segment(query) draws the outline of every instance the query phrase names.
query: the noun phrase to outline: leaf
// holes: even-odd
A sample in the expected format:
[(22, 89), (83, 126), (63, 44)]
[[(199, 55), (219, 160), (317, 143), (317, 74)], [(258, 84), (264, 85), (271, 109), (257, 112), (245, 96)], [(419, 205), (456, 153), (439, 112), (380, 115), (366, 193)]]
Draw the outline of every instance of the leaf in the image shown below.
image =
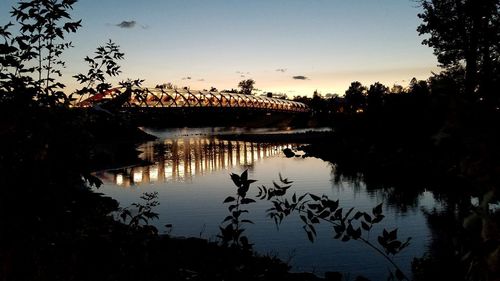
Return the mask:
[(338, 234), (342, 234), (345, 230), (345, 225), (343, 224), (339, 225), (335, 225), (334, 228), (335, 232)]
[(334, 214), (334, 217), (337, 219), (341, 219), (342, 217), (343, 208), (340, 208), (336, 210)]
[(308, 231), (304, 226), (304, 228), (307, 234), (308, 238), (311, 243), (314, 242), (314, 237), (312, 233), (313, 232)]
[(223, 202), (224, 203), (226, 203), (236, 201), (236, 199), (234, 197), (230, 196), (226, 198)]
[(297, 203), (297, 200), (295, 192), (292, 196), (292, 201), (293, 203)]
[(250, 180), (246, 180), (245, 183), (249, 185), (255, 182), (257, 182), (257, 180), (249, 179)]
[(257, 199), (258, 198), (262, 197), (263, 191), (261, 187), (257, 187), (259, 191), (257, 195)]
[(346, 234), (349, 236), (353, 236), (355, 231), (354, 230), (351, 224), (349, 224), (346, 230)]
[(375, 217), (376, 218), (372, 220), (372, 224), (375, 224), (381, 221), (382, 221), (382, 219), (386, 216), (382, 215), (377, 215), (379, 216)]
[(372, 219), (370, 215), (366, 213), (364, 213), (363, 216), (364, 220), (369, 223), (373, 222), (372, 221)]
[(324, 219), (330, 215), (331, 214), (330, 211), (326, 210), (325, 210), (317, 216), (319, 216), (319, 217)]
[(302, 195), (298, 198), (298, 202), (300, 202), (309, 194), (307, 193), (303, 195)]
[(308, 226), (314, 235), (317, 236), (317, 234), (315, 228), (312, 224), (308, 224)]
[(387, 244), (387, 248), (394, 249), (395, 251), (399, 249), (400, 248), (402, 244), (401, 242), (396, 240), (397, 241), (393, 241)]
[(307, 220), (306, 216), (302, 215), (300, 215), (301, 220), (306, 224), (308, 224), (308, 220)]
[(355, 239), (359, 239), (361, 237), (362, 231), (361, 233), (361, 228), (357, 228), (354, 232), (355, 233), (351, 236)]
[(314, 209), (318, 209), (322, 206), (319, 204), (314, 204), (310, 203), (312, 204), (308, 204), (309, 209), (316, 210)]
[(363, 213), (358, 211), (357, 213), (356, 211), (356, 213), (353, 218), (355, 219), (353, 220), (358, 220), (362, 215), (363, 217)]
[(350, 237), (347, 235), (343, 236), (344, 237), (340, 240), (343, 242), (346, 242), (350, 240)]
[(388, 234), (388, 239), (391, 240), (396, 240), (397, 238), (397, 231), (398, 229), (397, 228), (395, 229)]
[(362, 228), (367, 231), (371, 230), (370, 229), (370, 226), (365, 222), (362, 221), (361, 224)]
[(314, 216), (314, 214), (311, 210), (307, 210), (307, 216), (310, 221)]
[(250, 220), (246, 219), (244, 219), (240, 222), (245, 223), (249, 223), (254, 224), (254, 222)]
[(377, 236), (379, 237), (377, 239), (379, 244), (385, 248), (386, 244), (387, 244), (385, 239), (381, 236)]
[(230, 176), (236, 186), (239, 187), (241, 184), (240, 176), (236, 174), (232, 173)]
[(339, 200), (333, 201), (331, 200), (327, 200), (325, 204), (324, 205), (329, 208), (331, 212), (333, 212), (338, 208), (339, 204)]
[(382, 214), (382, 204), (384, 203), (380, 203), (380, 204), (375, 207), (374, 207), (372, 211), (373, 215), (378, 216)]
[(313, 194), (309, 194), (309, 195), (313, 200), (317, 201), (321, 199), (319, 196)]
[(223, 221), (223, 223), (233, 219), (233, 217), (231, 216), (227, 216)]
[(248, 198), (244, 198), (241, 200), (241, 204), (247, 204), (256, 202), (255, 200)]
[(240, 174), (241, 181), (247, 181), (248, 179), (248, 170), (244, 170), (246, 171), (242, 172), (241, 176)]

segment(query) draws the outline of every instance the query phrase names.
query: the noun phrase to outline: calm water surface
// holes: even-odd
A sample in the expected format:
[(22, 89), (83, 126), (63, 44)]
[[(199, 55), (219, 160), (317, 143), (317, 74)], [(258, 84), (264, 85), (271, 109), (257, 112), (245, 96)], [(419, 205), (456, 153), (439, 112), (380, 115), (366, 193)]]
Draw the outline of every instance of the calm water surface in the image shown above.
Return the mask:
[[(364, 182), (336, 176), (335, 165), (315, 158), (286, 158), (281, 151), (286, 147), (295, 148), (294, 144), (276, 144), (218, 140), (210, 136), (214, 133), (221, 134), (219, 129), (175, 129), (154, 132), (161, 140), (144, 144), (139, 147), (142, 159), (151, 161), (152, 165), (141, 167), (128, 167), (115, 170), (101, 171), (96, 174), (105, 182), (99, 191), (116, 199), (125, 207), (134, 202), (140, 202), (139, 198), (143, 192), (158, 192), (160, 204), (156, 210), (160, 215), (160, 219), (153, 222), (161, 232), (168, 230), (163, 225), (172, 224), (171, 234), (177, 236), (193, 236), (216, 240), (219, 225), (228, 214), (227, 205), (221, 204), (227, 196), (235, 194), (236, 190), (230, 178), (230, 173), (240, 173), (248, 169), (250, 178), (259, 180), (251, 186), (248, 197), (255, 198), (258, 192), (257, 185), (272, 186), (272, 181), (278, 181), (280, 173), (294, 182), (289, 194), (295, 192), (299, 195), (308, 192), (320, 195), (324, 194), (335, 200), (340, 199), (341, 207), (348, 208), (353, 207), (361, 211), (370, 211), (377, 204), (384, 203), (384, 221), (372, 230), (370, 239), (376, 243), (377, 234), (384, 228), (392, 229), (398, 227), (399, 238), (412, 237), (411, 245), (396, 257), (397, 262), (407, 274), (411, 274), (410, 265), (412, 258), (423, 256), (432, 237), (421, 209), (431, 209), (438, 206), (431, 193), (423, 192), (410, 204), (387, 203), (391, 192), (386, 189), (367, 188)], [(343, 242), (333, 239), (332, 231), (327, 225), (319, 226), (317, 240), (311, 244), (308, 239), (298, 216), (288, 216), (278, 229), (272, 220), (267, 217), (265, 210), (271, 207), (270, 202), (257, 200), (254, 204), (247, 205), (250, 212), (245, 216), (256, 224), (246, 226), (246, 233), (258, 253), (276, 255), (292, 265), (294, 271), (312, 271), (321, 276), (325, 271), (339, 271), (350, 275), (352, 279), (359, 274), (374, 280), (386, 280), (389, 265), (381, 256), (358, 241)]]

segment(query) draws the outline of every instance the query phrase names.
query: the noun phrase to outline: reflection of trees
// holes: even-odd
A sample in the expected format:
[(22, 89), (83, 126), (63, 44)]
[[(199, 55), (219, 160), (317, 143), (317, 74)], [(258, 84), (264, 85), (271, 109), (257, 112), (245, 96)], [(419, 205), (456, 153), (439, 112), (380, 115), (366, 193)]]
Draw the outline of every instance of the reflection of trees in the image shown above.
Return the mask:
[(416, 185), (410, 182), (411, 178), (403, 187), (401, 184), (392, 184), (384, 183), (383, 179), (375, 179), (368, 177), (357, 169), (351, 168), (336, 164), (331, 164), (332, 170), (332, 180), (334, 185), (341, 186), (343, 182), (348, 182), (350, 187), (355, 194), (366, 192), (377, 197), (388, 206), (393, 207), (398, 212), (405, 213), (409, 210), (415, 210), (419, 205), (421, 196), (425, 189), (422, 184)]
[(115, 171), (113, 177), (114, 183), (121, 186), (127, 186), (154, 182), (177, 181), (191, 181), (193, 176), (203, 175), (215, 171), (227, 169), (232, 167), (241, 166), (248, 168), (261, 159), (273, 156), (279, 154), (281, 150), (281, 145), (264, 144), (239, 141), (229, 141), (205, 138), (186, 138), (182, 139), (171, 139), (160, 142), (151, 142), (143, 145), (139, 148), (142, 152), (140, 156), (142, 159), (153, 164), (146, 166), (132, 167)]

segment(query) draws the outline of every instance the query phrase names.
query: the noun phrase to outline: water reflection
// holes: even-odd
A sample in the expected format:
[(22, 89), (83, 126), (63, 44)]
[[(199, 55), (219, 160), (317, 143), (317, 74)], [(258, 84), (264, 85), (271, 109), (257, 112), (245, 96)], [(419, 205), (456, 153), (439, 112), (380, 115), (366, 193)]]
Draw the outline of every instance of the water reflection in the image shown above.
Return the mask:
[[(220, 232), (219, 225), (227, 214), (227, 209), (222, 202), (228, 196), (234, 194), (235, 188), (229, 176), (231, 172), (239, 173), (248, 168), (250, 178), (258, 180), (258, 185), (271, 186), (280, 173), (294, 182), (290, 190), (298, 195), (308, 193), (327, 196), (333, 199), (338, 199), (345, 208), (354, 207), (358, 210), (369, 212), (375, 206), (383, 202), (385, 218), (373, 233), (380, 233), (383, 228), (391, 229), (398, 228), (399, 237), (412, 237), (412, 245), (398, 256), (398, 263), (405, 272), (410, 272), (412, 258), (423, 256), (431, 236), (420, 207), (430, 210), (438, 205), (430, 192), (417, 193), (407, 190), (397, 191), (383, 185), (366, 183), (362, 174), (343, 173), (342, 168), (317, 158), (307, 157), (285, 158), (281, 149), (296, 146), (292, 144), (283, 145), (220, 140), (189, 130), (183, 131), (170, 131), (160, 132), (164, 137), (162, 141), (148, 143), (140, 146), (141, 158), (152, 164), (144, 167), (130, 167), (96, 174), (105, 182), (98, 191), (118, 200), (123, 207), (137, 202), (141, 192), (158, 191), (161, 203), (155, 211), (160, 214), (159, 220), (151, 222), (161, 230), (166, 223), (173, 225), (172, 236), (214, 238)], [(294, 271), (313, 271), (319, 274), (329, 271), (351, 272), (376, 280), (387, 274), (386, 261), (359, 243), (345, 243), (332, 239), (329, 225), (318, 225), (318, 240), (311, 244), (302, 229), (303, 223), (299, 216), (291, 216), (277, 229), (275, 223), (265, 214), (271, 203), (264, 200), (256, 200), (246, 217), (256, 223), (245, 229), (257, 253), (276, 253), (284, 260), (290, 260), (290, 253), (294, 253), (290, 263)], [(251, 197), (257, 196), (256, 184), (248, 191)], [(410, 204), (409, 208), (401, 208), (399, 204)], [(376, 234), (371, 239), (376, 241)]]
[(278, 155), (284, 148), (293, 146), (289, 144), (277, 144), (255, 143), (240, 141), (229, 141), (210, 138), (187, 137), (175, 139), (167, 139), (160, 142), (150, 142), (138, 147), (141, 152), (139, 158), (153, 164), (146, 166), (129, 167), (110, 171), (100, 172), (98, 176), (119, 186), (125, 187), (158, 182), (190, 182), (194, 176), (204, 175), (215, 171), (226, 170), (240, 166), (247, 168), (253, 166), (257, 161)]

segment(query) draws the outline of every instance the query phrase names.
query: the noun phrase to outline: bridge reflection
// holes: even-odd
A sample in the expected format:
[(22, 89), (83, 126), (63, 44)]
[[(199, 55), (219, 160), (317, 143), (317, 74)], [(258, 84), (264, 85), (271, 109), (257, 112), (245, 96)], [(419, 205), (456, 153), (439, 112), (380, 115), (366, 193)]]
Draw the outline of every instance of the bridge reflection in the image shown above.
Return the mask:
[(159, 182), (190, 182), (194, 176), (202, 175), (216, 171), (228, 169), (239, 166), (244, 167), (250, 167), (259, 160), (281, 154), (283, 149), (292, 145), (288, 144), (271, 144), (255, 143), (240, 141), (228, 141), (211, 138), (183, 138), (179, 139), (170, 139), (159, 143), (155, 142), (148, 143), (143, 145), (139, 148), (141, 152), (140, 158), (153, 164), (148, 166), (130, 167), (98, 174), (100, 178), (123, 187), (128, 187), (143, 184)]

